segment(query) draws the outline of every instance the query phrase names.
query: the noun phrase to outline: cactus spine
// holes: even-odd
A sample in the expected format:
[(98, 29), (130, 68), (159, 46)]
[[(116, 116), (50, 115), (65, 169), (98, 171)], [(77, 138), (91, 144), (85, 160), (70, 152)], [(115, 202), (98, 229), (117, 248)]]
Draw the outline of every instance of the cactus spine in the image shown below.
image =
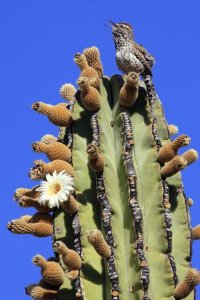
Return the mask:
[[(45, 152), (52, 162), (35, 161), (29, 175), (34, 180), (48, 180), (48, 197), (53, 199), (52, 203), (58, 203), (53, 211), (53, 206), (45, 204), (46, 199), (41, 188), (26, 189), (26, 188), (17, 189), (15, 197), (19, 204), (23, 202), (23, 207), (35, 207), (43, 217), (25, 216), (8, 224), (8, 229), (16, 233), (29, 233), (39, 237), (53, 234), (53, 246), (57, 253), (57, 262), (51, 263), (45, 261), (44, 266), (56, 267), (59, 276), (54, 279), (51, 267), (47, 270), (50, 274), (50, 280), (43, 275), (42, 283), (27, 286), (26, 292), (35, 299), (57, 299), (102, 300), (123, 300), (184, 299), (191, 300), (195, 298), (194, 287), (199, 281), (199, 273), (191, 268), (191, 253), (192, 240), (199, 239), (199, 225), (191, 229), (189, 211), (190, 202), (184, 192), (181, 176), (179, 171), (194, 162), (198, 157), (197, 151), (192, 149), (178, 155), (179, 148), (188, 145), (189, 139), (185, 134), (172, 141), (170, 136), (177, 133), (177, 127), (167, 124), (161, 103), (156, 94), (150, 75), (144, 76), (144, 80), (139, 80), (138, 74), (131, 72), (126, 78), (116, 74), (109, 79), (102, 75), (103, 70), (98, 49), (92, 47), (75, 56), (75, 61), (81, 69), (81, 76), (78, 80), (80, 87), (78, 91), (70, 84), (62, 85), (60, 92), (62, 97), (69, 100), (69, 104), (47, 105), (42, 102), (33, 103), (33, 109), (46, 115), (52, 123), (60, 127), (58, 139), (49, 135), (42, 138), (41, 142), (34, 143), (33, 149), (38, 152)], [(63, 196), (62, 176), (65, 172), (74, 179), (74, 184)], [(82, 85), (85, 81), (88, 85), (86, 96)], [(35, 263), (42, 256), (38, 256), (33, 259)], [(57, 171), (60, 182), (55, 180)], [(52, 286), (57, 286), (56, 290)]]

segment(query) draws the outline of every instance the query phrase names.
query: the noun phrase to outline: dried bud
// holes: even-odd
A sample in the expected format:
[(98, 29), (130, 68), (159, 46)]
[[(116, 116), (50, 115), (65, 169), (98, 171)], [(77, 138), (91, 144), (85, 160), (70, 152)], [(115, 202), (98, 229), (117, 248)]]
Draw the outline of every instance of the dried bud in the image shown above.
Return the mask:
[(52, 216), (48, 214), (38, 213), (37, 213), (32, 216), (26, 215), (21, 217), (21, 218), (8, 222), (7, 227), (12, 233), (23, 234), (31, 234), (38, 237), (44, 237), (49, 236), (53, 233), (53, 229), (51, 224), (52, 220)]
[(99, 255), (105, 258), (109, 258), (111, 256), (111, 252), (110, 248), (104, 238), (100, 230), (95, 229), (91, 231), (90, 232), (88, 235), (88, 239), (91, 244), (95, 249)]
[(53, 245), (54, 251), (62, 255), (63, 262), (66, 266), (68, 270), (68, 277), (72, 280), (74, 280), (78, 275), (82, 265), (81, 258), (79, 254), (75, 251), (71, 249), (70, 249), (61, 241), (56, 241)]
[(65, 83), (65, 84), (61, 86), (60, 91), (60, 95), (65, 99), (71, 101), (73, 101), (76, 93), (76, 89), (73, 85), (69, 83)]
[(187, 162), (187, 165), (189, 165), (196, 161), (198, 158), (198, 152), (196, 150), (192, 149), (189, 150), (182, 154), (182, 155)]
[(62, 284), (63, 284), (65, 276), (64, 272), (61, 267), (57, 262), (51, 261), (47, 261), (44, 257), (40, 255), (37, 255), (33, 257), (32, 262), (36, 265), (40, 267), (41, 267), (41, 273), (44, 280), (47, 283), (54, 286), (58, 286)]
[(93, 67), (97, 72), (99, 76), (99, 78), (102, 78), (103, 76), (103, 67), (101, 62), (100, 57), (99, 49), (97, 47), (93, 46), (94, 47), (86, 48), (83, 52), (87, 60), (89, 66)]
[(120, 104), (126, 107), (129, 107), (133, 105), (136, 101), (138, 97), (139, 83), (139, 76), (138, 74), (134, 72), (130, 72), (127, 77), (127, 81), (124, 84), (120, 90), (119, 99)]
[(168, 124), (168, 129), (170, 137), (171, 136), (177, 134), (179, 130), (178, 127), (172, 124), (170, 124), (169, 126)]
[(183, 134), (179, 136), (178, 136), (172, 143), (174, 150), (177, 151), (182, 147), (189, 145), (189, 144), (191, 140), (191, 138), (187, 135)]
[(193, 204), (193, 200), (190, 198), (188, 198), (187, 201), (188, 206), (191, 207)]
[(193, 227), (191, 231), (192, 232), (192, 236), (193, 240), (199, 240), (200, 238), (200, 225), (196, 225), (198, 226)]
[(102, 154), (101, 154), (99, 149), (95, 144), (91, 144), (87, 146), (87, 151), (89, 158), (89, 165), (91, 169), (95, 172), (99, 172), (103, 171), (104, 167), (104, 158)]
[(45, 178), (46, 174), (48, 174), (48, 173), (52, 175), (54, 172), (55, 171), (58, 173), (64, 171), (68, 174), (72, 176), (74, 175), (74, 170), (71, 164), (62, 160), (53, 160), (52, 162), (46, 163), (44, 161), (40, 160), (33, 161), (35, 166), (32, 168), (31, 169), (29, 173), (29, 177), (33, 180), (40, 180)]
[(100, 95), (97, 89), (95, 88), (91, 85), (91, 81), (88, 77), (84, 76), (82, 76), (77, 80), (77, 84), (78, 84), (81, 91), (81, 100), (85, 108), (90, 111), (94, 111), (99, 109), (100, 107)]
[(71, 195), (70, 195), (67, 201), (66, 201), (62, 203), (60, 203), (60, 205), (67, 213), (72, 214), (76, 213), (78, 210), (79, 204), (77, 200)]
[(200, 273), (196, 270), (191, 268), (187, 273), (184, 280), (178, 284), (178, 285), (175, 290), (174, 295), (176, 299), (183, 299), (187, 297), (192, 291), (196, 285), (200, 282)]
[(43, 142), (48, 145), (52, 143), (57, 142), (57, 138), (54, 136), (50, 134), (47, 134), (43, 136), (40, 140), (42, 142)]
[(60, 103), (54, 106), (52, 105), (47, 104), (43, 102), (36, 102), (32, 104), (32, 109), (42, 114), (47, 115), (48, 119), (55, 125), (62, 127), (69, 127), (72, 121), (72, 115), (70, 111), (68, 110), (66, 106), (67, 106), (66, 103)]
[(157, 161), (161, 163), (164, 163), (170, 161), (172, 159), (173, 159), (177, 152), (174, 149), (172, 143), (168, 143), (161, 147), (158, 153)]
[(186, 167), (187, 166), (187, 162), (184, 158), (184, 157), (178, 155), (164, 165), (161, 169), (161, 174), (163, 177), (167, 177), (171, 176), (175, 174)]
[(28, 285), (25, 289), (26, 294), (29, 295), (36, 300), (53, 300), (57, 299), (58, 293), (58, 288), (54, 286), (52, 286), (48, 284), (43, 280), (42, 280), (37, 284), (32, 284)]
[(36, 142), (32, 144), (33, 151), (40, 153), (45, 153), (50, 161), (56, 160), (57, 159), (67, 161), (71, 158), (71, 150), (64, 144), (60, 142), (56, 142), (48, 144), (45, 143), (40, 141), (41, 142)]

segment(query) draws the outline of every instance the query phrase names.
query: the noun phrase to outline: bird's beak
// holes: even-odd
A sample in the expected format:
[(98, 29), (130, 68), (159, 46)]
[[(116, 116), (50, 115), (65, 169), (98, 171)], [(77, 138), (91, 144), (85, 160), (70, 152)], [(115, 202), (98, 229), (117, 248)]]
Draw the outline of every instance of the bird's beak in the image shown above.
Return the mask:
[(108, 21), (108, 24), (105, 25), (112, 28), (116, 26), (116, 23), (110, 20), (106, 20)]

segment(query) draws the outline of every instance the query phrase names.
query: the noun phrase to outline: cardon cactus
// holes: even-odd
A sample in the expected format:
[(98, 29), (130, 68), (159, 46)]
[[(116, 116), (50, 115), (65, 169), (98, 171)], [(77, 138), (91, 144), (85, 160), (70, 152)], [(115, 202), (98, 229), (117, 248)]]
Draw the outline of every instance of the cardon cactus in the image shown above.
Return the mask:
[(79, 87), (78, 92), (72, 84), (65, 84), (61, 87), (60, 94), (68, 103), (60, 103), (54, 106), (39, 102), (33, 103), (33, 109), (47, 116), (52, 123), (60, 127), (58, 138), (46, 134), (40, 141), (33, 144), (33, 151), (46, 153), (51, 162), (36, 161), (29, 174), (32, 180), (43, 180), (34, 189), (18, 188), (15, 193), (15, 198), (22, 207), (35, 207), (38, 212), (33, 216), (24, 216), (9, 223), (7, 228), (16, 233), (27, 233), (42, 237), (52, 234), (55, 257), (53, 261), (38, 255), (33, 258), (33, 262), (41, 267), (41, 282), (26, 286), (26, 293), (35, 299), (84, 300), (131, 300), (148, 299), (157, 300), (184, 299), (191, 300), (195, 298), (194, 288), (200, 281), (200, 273), (191, 267), (192, 241), (200, 238), (200, 227), (191, 228), (189, 208), (193, 201), (185, 195), (180, 172), (198, 158), (197, 151), (190, 149), (182, 154), (178, 154), (179, 148), (189, 145), (190, 139), (185, 133), (172, 140), (171, 135), (177, 133), (177, 127), (167, 124), (161, 103), (154, 90), (153, 98), (147, 82), (133, 71), (124, 76), (115, 75), (110, 78), (104, 76), (98, 48), (91, 47), (75, 55), (74, 59), (81, 71), (77, 83)]

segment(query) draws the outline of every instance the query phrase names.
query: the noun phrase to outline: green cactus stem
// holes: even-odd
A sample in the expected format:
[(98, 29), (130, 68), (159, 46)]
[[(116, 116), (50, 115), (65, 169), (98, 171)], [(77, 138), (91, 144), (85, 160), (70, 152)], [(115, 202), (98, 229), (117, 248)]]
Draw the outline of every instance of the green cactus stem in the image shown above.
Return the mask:
[[(134, 104), (126, 106), (120, 105), (120, 89), (126, 86), (127, 76), (114, 75), (110, 79), (101, 75), (102, 69), (98, 49), (93, 47), (84, 55), (78, 54), (77, 58), (82, 57), (88, 74), (98, 74), (92, 66), (100, 70), (100, 84), (95, 91), (99, 97), (100, 103), (98, 110), (92, 111), (82, 103), (81, 91), (68, 84), (61, 88), (61, 95), (71, 101), (62, 108), (70, 117), (70, 122), (54, 122), (59, 128), (58, 139), (47, 134), (41, 142), (53, 145), (56, 141), (68, 146), (61, 149), (68, 149), (72, 154), (68, 161), (52, 159), (51, 163), (46, 164), (38, 160), (31, 172), (32, 179), (41, 179), (61, 171), (73, 170), (74, 185), (69, 196), (52, 210), (44, 212), (45, 217), (54, 218), (48, 234), (53, 233), (53, 245), (56, 252), (55, 246), (63, 245), (64, 250), (54, 253), (62, 269), (61, 274), (65, 273), (56, 291), (49, 286), (50, 294), (60, 300), (154, 300), (195, 299), (195, 287), (199, 280), (199, 272), (191, 268), (192, 248), (193, 240), (199, 239), (200, 234), (199, 225), (191, 229), (189, 207), (191, 202), (185, 194), (180, 172), (183, 167), (176, 162), (183, 161), (183, 166), (190, 166), (198, 157), (198, 153), (192, 149), (187, 151), (182, 155), (177, 155), (177, 150), (166, 159), (158, 159), (160, 149), (169, 149), (165, 145), (172, 145), (171, 134), (177, 132), (177, 127), (167, 124), (162, 105), (153, 86), (151, 75), (143, 75), (142, 80), (135, 80), (136, 87), (132, 86), (134, 93)], [(16, 191), (15, 197), (19, 202), (22, 196), (31, 194), (32, 200), (23, 207), (33, 206), (39, 210), (39, 195), (32, 190), (23, 188)], [(28, 287), (27, 293), (31, 295), (35, 293), (46, 293), (44, 287), (39, 284)], [(73, 262), (67, 259), (67, 249), (78, 263), (75, 268)], [(11, 232), (16, 221), (8, 226)], [(26, 222), (23, 217), (19, 224)], [(59, 106), (59, 116), (63, 114)], [(35, 226), (30, 221), (29, 228)], [(35, 219), (29, 215), (28, 220)], [(61, 157), (65, 159), (65, 154)]]

